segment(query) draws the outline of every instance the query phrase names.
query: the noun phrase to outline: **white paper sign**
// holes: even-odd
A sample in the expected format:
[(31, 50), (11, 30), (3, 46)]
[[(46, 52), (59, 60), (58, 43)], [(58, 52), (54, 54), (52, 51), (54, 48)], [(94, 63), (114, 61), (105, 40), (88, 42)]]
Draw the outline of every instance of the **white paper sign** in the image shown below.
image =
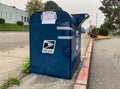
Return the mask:
[(42, 22), (42, 24), (55, 24), (55, 23), (57, 19), (57, 17), (56, 12), (50, 11), (45, 11), (47, 12), (43, 12), (41, 16)]

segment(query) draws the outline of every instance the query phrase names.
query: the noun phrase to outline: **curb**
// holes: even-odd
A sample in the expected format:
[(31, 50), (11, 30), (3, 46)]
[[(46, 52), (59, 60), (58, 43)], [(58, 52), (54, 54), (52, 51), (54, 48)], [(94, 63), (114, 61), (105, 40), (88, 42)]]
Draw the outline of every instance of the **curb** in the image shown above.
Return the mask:
[(99, 40), (110, 39), (111, 37), (109, 35), (108, 37), (102, 38), (94, 38), (95, 40)]
[(85, 54), (86, 59), (85, 57), (83, 64), (83, 65), (77, 79), (75, 85), (74, 84), (74, 89), (86, 89), (87, 87), (88, 78), (89, 74), (90, 66), (91, 57), (93, 44), (93, 39), (91, 39), (89, 45)]
[(81, 69), (78, 75), (78, 77), (74, 86), (74, 89), (87, 89), (88, 80), (90, 68), (91, 57), (92, 53), (93, 45), (94, 40), (101, 40), (108, 39), (112, 38), (109, 36), (105, 38), (97, 38), (91, 39), (89, 45), (85, 54), (85, 58)]

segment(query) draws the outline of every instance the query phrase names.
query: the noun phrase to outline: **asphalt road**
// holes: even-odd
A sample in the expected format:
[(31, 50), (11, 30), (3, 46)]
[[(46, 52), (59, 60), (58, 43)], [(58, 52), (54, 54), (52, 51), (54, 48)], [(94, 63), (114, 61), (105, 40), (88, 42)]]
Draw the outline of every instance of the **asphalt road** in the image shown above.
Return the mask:
[(27, 32), (0, 32), (0, 50), (4, 50), (14, 48), (21, 47), (29, 44), (29, 33)]
[(118, 37), (111, 37), (113, 38), (99, 41), (95, 41), (94, 44), (92, 59), (91, 64), (90, 74), (89, 78), (89, 82), (88, 86), (89, 85), (88, 89), (120, 89), (120, 38)]

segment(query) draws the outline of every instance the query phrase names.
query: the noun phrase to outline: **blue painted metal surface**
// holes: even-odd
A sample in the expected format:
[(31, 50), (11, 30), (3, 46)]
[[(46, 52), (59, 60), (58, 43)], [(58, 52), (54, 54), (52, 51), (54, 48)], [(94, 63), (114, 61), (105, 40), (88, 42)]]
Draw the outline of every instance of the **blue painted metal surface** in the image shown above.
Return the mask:
[[(53, 14), (53, 16), (55, 20), (55, 24), (54, 21), (52, 24), (47, 20), (46, 19), (46, 22), (41, 22), (46, 18), (43, 18), (44, 12), (37, 12), (32, 15), (30, 19), (30, 72), (32, 73), (36, 73), (51, 76), (63, 78), (68, 79), (72, 78), (72, 76), (74, 73), (76, 68), (80, 61), (80, 54), (81, 54), (80, 50), (80, 46), (81, 42), (80, 43), (81, 34), (80, 30), (77, 29), (77, 27), (89, 16), (86, 14), (79, 14), (71, 15), (64, 11), (56, 11), (54, 16)], [(47, 12), (48, 14), (52, 12)], [(46, 23), (47, 21), (49, 22), (47, 23)], [(48, 17), (50, 16), (49, 14)]]

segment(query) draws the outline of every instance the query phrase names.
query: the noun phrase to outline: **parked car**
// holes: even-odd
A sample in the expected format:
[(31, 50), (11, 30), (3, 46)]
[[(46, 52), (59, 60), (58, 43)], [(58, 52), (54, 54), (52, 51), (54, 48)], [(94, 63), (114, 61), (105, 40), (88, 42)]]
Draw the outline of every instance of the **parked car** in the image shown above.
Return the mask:
[(88, 34), (93, 38), (97, 38), (97, 35), (91, 32), (89, 33)]

